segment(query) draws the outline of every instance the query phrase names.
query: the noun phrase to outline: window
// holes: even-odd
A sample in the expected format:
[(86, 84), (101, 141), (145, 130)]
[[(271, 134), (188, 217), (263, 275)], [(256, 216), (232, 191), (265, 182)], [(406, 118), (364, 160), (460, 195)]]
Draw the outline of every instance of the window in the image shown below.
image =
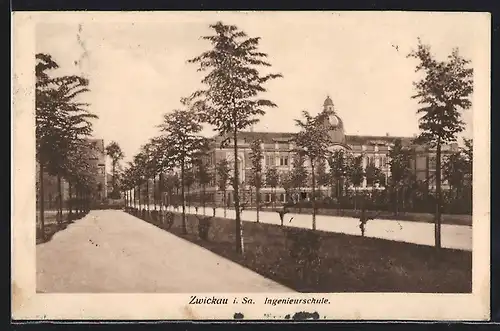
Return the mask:
[(382, 167), (386, 167), (387, 165), (387, 157), (384, 155), (380, 157), (380, 166)]
[(429, 168), (434, 169), (435, 169), (436, 165), (436, 157), (434, 156), (429, 156)]
[(413, 158), (409, 160), (410, 165), (410, 169), (413, 169), (411, 170), (415, 169), (416, 165), (416, 160)]
[(266, 166), (275, 166), (275, 162), (274, 155), (267, 155), (266, 154), (265, 159)]
[(288, 166), (288, 156), (281, 156), (280, 159), (280, 166)]

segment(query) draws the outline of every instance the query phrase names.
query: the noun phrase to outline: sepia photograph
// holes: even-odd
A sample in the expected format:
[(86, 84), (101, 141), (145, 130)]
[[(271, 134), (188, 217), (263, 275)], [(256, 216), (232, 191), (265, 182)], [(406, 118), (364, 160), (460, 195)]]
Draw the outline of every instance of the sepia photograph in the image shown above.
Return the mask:
[(78, 12), (13, 13), (13, 90), (14, 182), (12, 294), (13, 315), (23, 319), (399, 319), (487, 319), (489, 315), (489, 166), (490, 16), (485, 13), (366, 12)]

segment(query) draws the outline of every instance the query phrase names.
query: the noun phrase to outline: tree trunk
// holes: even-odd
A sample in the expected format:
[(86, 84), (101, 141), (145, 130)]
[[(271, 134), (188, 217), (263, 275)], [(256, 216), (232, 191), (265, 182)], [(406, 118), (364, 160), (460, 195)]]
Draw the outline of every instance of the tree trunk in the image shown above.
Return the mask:
[(395, 195), (395, 199), (394, 214), (397, 216), (399, 212), (399, 190), (397, 186), (396, 185), (394, 193)]
[(185, 166), (184, 159), (182, 159), (181, 164), (181, 193), (182, 213), (182, 228), (183, 234), (187, 234), (186, 216), (185, 195), (184, 182), (185, 184), (184, 176)]
[(149, 197), (150, 199), (149, 188), (149, 178), (146, 178), (146, 208), (146, 209), (148, 213), (150, 209), (149, 207), (150, 205), (150, 201)]
[(156, 185), (156, 173), (153, 178), (153, 197), (154, 207), (154, 211), (158, 210), (157, 209), (157, 202)]
[(253, 195), (252, 186), (250, 186), (250, 206), (254, 207), (253, 206)]
[(79, 212), (80, 214), (79, 207), (79, 200), (78, 195), (79, 190), (77, 184), (75, 184), (75, 195), (74, 193), (75, 199), (75, 203), (74, 207), (75, 211), (75, 213), (78, 217)]
[(133, 207), (136, 208), (137, 208), (137, 202), (136, 204), (137, 198), (136, 192), (136, 188), (134, 185), (133, 190)]
[(84, 210), (82, 194), (82, 188), (80, 187), (77, 192), (78, 206), (78, 214), (83, 214)]
[(78, 185), (75, 185), (75, 212), (77, 216), (81, 213), (79, 194), (79, 189)]
[(164, 203), (163, 198), (163, 191), (164, 181), (163, 174), (164, 173), (160, 172), (159, 177), (159, 188), (158, 186), (159, 199), (160, 209), (159, 207), (160, 212), (162, 212)]
[(202, 186), (202, 199), (203, 211), (203, 215), (206, 215), (206, 186), (204, 183)]
[(436, 203), (435, 226), (435, 245), (437, 249), (441, 249), (441, 141), (440, 137), (438, 137), (436, 153)]
[(227, 209), (226, 204), (227, 206), (226, 201), (226, 193), (227, 193), (225, 189), (223, 191), (223, 202), (224, 214), (224, 218), (228, 217), (227, 216), (226, 207)]
[(116, 190), (116, 163), (113, 159), (112, 164), (112, 190), (113, 198)]
[(354, 209), (356, 212), (357, 208), (357, 191), (356, 186), (353, 186), (354, 190)]
[(336, 190), (337, 208), (337, 215), (341, 214), (340, 213), (341, 206), (340, 197), (340, 191), (341, 187), (340, 186), (341, 184), (340, 179), (336, 179)]
[(259, 217), (260, 207), (260, 201), (259, 197), (260, 193), (260, 187), (256, 186), (256, 196), (257, 194), (256, 201), (256, 220), (258, 224), (260, 221)]
[(68, 196), (69, 194), (68, 201), (68, 221), (72, 220), (73, 216), (72, 195), (72, 185), (71, 181), (68, 181)]
[(63, 203), (62, 190), (62, 186), (61, 177), (59, 173), (57, 176), (57, 180), (58, 198), (58, 215), (57, 222), (58, 224), (62, 223), (63, 219)]
[(138, 194), (138, 201), (139, 211), (142, 212), (142, 208), (141, 197), (142, 193), (141, 195), (141, 183), (140, 185), (139, 183), (137, 192)]
[(312, 172), (311, 170), (312, 184), (312, 200), (311, 198), (312, 206), (312, 229), (315, 230), (316, 230), (316, 206), (315, 202), (316, 198), (315, 193), (315, 177), (314, 160), (311, 160), (311, 166)]
[(45, 232), (44, 211), (44, 191), (43, 178), (44, 180), (43, 173), (44, 169), (43, 168), (43, 162), (40, 162), (39, 165), (39, 205), (40, 211), (39, 209), (40, 214), (39, 214), (41, 229), (40, 228), (41, 233), (40, 236), (42, 241), (46, 240), (45, 239)]
[(234, 145), (234, 178), (233, 182), (234, 198), (235, 215), (236, 229), (236, 252), (240, 254), (244, 254), (243, 233), (242, 224), (240, 214), (239, 183), (239, 176), (238, 153), (237, 137), (236, 122), (236, 118), (234, 118), (235, 129), (233, 133)]
[[(276, 187), (273, 187), (272, 190), (272, 192), (274, 199), (272, 203), (273, 203), (273, 209), (276, 209)], [(260, 200), (260, 197), (259, 198)]]

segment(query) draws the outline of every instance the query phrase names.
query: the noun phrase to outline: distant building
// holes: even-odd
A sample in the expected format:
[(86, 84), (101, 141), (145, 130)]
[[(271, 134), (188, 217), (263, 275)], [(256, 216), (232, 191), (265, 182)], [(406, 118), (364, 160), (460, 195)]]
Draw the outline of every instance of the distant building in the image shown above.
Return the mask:
[(108, 194), (107, 189), (106, 160), (105, 144), (103, 139), (89, 139), (88, 141), (91, 147), (91, 151), (89, 160), (91, 164), (97, 168), (97, 172), (96, 179), (97, 183), (96, 192), (96, 198), (99, 200), (106, 199)]
[[(88, 160), (91, 166), (97, 167), (96, 172), (95, 179), (97, 183), (95, 188), (93, 191), (93, 200), (101, 200), (107, 198), (107, 180), (105, 174), (106, 173), (105, 164), (106, 156), (104, 148), (104, 141), (101, 139), (88, 139), (89, 148), (93, 148), (89, 154), (90, 156)], [(44, 205), (46, 209), (53, 209), (57, 208), (58, 199), (57, 178), (56, 176), (51, 176), (45, 172), (44, 177)], [(61, 178), (62, 194), (63, 201), (66, 201), (69, 197), (69, 186), (67, 181), (63, 178)], [(37, 205), (39, 202), (39, 174), (40, 168), (38, 162), (36, 165), (36, 169)], [(73, 197), (75, 193), (73, 190)]]
[[(325, 123), (330, 128), (329, 132), (332, 142), (330, 150), (344, 150), (349, 152), (354, 156), (363, 155), (363, 168), (371, 163), (381, 170), (387, 179), (390, 175), (389, 160), (388, 154), (396, 139), (401, 139), (403, 146), (411, 147), (413, 155), (411, 166), (417, 180), (424, 182), (431, 191), (435, 188), (434, 178), (435, 170), (435, 149), (425, 146), (412, 144), (413, 137), (377, 136), (346, 135), (344, 131), (344, 122), (335, 110), (331, 99), (327, 96), (322, 109), (334, 112)], [(294, 154), (294, 146), (291, 140), (294, 133), (282, 132), (252, 132), (241, 132), (238, 136), (239, 153), (238, 158), (240, 183), (242, 183), (242, 194), (248, 202), (249, 199), (255, 201), (255, 194), (250, 195), (251, 187), (247, 184), (251, 174), (250, 143), (258, 138), (262, 140), (261, 146), (264, 156), (262, 160), (263, 174), (270, 167), (274, 167), (281, 173), (291, 171)], [(215, 166), (219, 160), (226, 159), (234, 165), (234, 152), (230, 144), (225, 148), (219, 147), (224, 137), (217, 136), (213, 138), (212, 148), (206, 161), (215, 175)], [(206, 200), (219, 202), (223, 201), (222, 193), (216, 187), (217, 181), (215, 177), (211, 185), (205, 189), (209, 196)], [(261, 191), (261, 201), (270, 201), (272, 189), (266, 186), (265, 181)], [(289, 199), (283, 187), (277, 187), (275, 191), (278, 201), (284, 202)], [(300, 199), (310, 199), (311, 187), (300, 188)], [(442, 146), (443, 154), (451, 153), (458, 150), (458, 144)], [(227, 186), (226, 203), (230, 204), (234, 201), (232, 185)], [(374, 188), (368, 186), (365, 178), (360, 189), (365, 190)], [(198, 195), (199, 188), (194, 187), (191, 191), (194, 196)], [(387, 183), (377, 183), (376, 187), (382, 190)], [(323, 187), (323, 192), (329, 192), (332, 187)], [(310, 174), (310, 165), (307, 160), (305, 164)]]

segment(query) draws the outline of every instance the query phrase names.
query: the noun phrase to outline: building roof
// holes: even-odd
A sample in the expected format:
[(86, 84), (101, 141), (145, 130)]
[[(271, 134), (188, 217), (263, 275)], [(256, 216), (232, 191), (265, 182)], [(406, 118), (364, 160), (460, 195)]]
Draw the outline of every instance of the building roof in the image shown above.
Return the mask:
[(359, 144), (363, 145), (393, 143), (396, 139), (401, 139), (403, 146), (412, 144), (413, 137), (389, 136), (388, 135), (382, 136), (360, 135), (346, 135), (347, 144)]
[[(238, 134), (239, 139), (244, 139), (249, 143), (260, 138), (264, 144), (269, 144), (281, 141), (288, 141), (293, 137), (294, 133), (288, 132), (259, 132), (243, 131)], [(222, 141), (225, 138), (216, 135), (213, 139), (218, 142)]]
[[(282, 141), (285, 142), (289, 141), (295, 133), (291, 132), (259, 132), (243, 131), (238, 134), (239, 139), (245, 140), (249, 143), (257, 139), (261, 139), (265, 144), (269, 144)], [(393, 143), (397, 138), (401, 139), (403, 145), (410, 145), (413, 137), (386, 136), (358, 135), (345, 135), (347, 144), (357, 144), (361, 145), (378, 144)], [(215, 142), (220, 142), (224, 139), (220, 136), (216, 136), (212, 138)]]

